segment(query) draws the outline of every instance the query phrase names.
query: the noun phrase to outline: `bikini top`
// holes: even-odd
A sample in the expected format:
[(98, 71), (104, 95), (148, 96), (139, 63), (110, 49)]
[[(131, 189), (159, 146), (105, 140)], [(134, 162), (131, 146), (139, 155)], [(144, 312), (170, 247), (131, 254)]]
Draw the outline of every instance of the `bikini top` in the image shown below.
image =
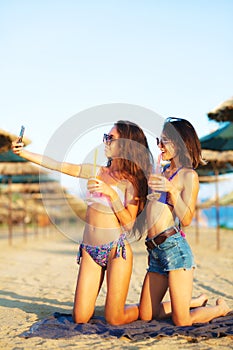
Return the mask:
[[(161, 193), (160, 197), (157, 201), (162, 203), (165, 204), (166, 204), (173, 208), (174, 206), (170, 203), (168, 201), (168, 192), (162, 191), (157, 191)], [(178, 168), (168, 179), (168, 181), (171, 181), (183, 167), (182, 166)], [(165, 167), (164, 168), (162, 173), (166, 172), (165, 171), (169, 166), (169, 165)]]
[[(108, 207), (112, 211), (111, 203), (107, 195), (106, 197), (104, 194), (95, 192), (91, 194), (88, 191), (87, 193), (86, 202), (88, 206), (91, 206), (95, 204), (100, 204), (103, 206)], [(124, 206), (125, 203), (125, 193), (119, 187), (115, 185), (111, 185), (111, 189), (112, 187), (117, 193)]]

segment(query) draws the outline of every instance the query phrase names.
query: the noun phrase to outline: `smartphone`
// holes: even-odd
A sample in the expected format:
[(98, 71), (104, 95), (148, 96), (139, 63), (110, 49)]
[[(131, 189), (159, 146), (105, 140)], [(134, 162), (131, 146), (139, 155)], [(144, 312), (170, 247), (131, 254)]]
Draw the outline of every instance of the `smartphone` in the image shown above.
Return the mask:
[(19, 135), (18, 143), (22, 142), (23, 137), (25, 129), (24, 125), (23, 127), (22, 125), (21, 128)]

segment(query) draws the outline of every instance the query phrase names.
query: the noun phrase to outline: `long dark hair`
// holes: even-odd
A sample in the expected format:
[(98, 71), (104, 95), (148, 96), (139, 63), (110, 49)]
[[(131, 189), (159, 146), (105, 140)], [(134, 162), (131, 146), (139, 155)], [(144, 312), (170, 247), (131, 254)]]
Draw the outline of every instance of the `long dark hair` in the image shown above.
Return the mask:
[[(116, 171), (115, 177), (119, 179), (128, 179), (133, 185), (136, 190), (139, 203), (136, 222), (133, 229), (133, 233), (138, 235), (140, 240), (142, 235), (143, 227), (145, 223), (144, 210), (146, 202), (146, 197), (148, 193), (148, 178), (151, 171), (153, 161), (153, 157), (149, 148), (147, 139), (142, 129), (136, 124), (130, 121), (120, 120), (114, 124), (119, 135), (119, 139), (117, 140), (119, 143), (119, 157), (115, 158), (114, 160)], [(107, 166), (111, 166), (111, 160), (110, 159)]]
[(201, 150), (201, 145), (199, 139), (195, 130), (193, 126), (190, 122), (185, 119), (177, 118), (167, 118), (164, 123), (163, 130), (164, 135), (175, 144), (180, 164), (185, 167), (188, 167), (196, 169), (199, 164), (204, 165), (207, 163), (202, 159)]

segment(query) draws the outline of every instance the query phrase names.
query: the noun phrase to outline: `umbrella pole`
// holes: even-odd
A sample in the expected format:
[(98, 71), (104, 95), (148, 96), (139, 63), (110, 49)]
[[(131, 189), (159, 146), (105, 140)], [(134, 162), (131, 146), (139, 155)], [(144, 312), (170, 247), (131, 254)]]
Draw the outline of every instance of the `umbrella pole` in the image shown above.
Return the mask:
[(38, 235), (38, 214), (36, 209), (34, 212), (33, 218), (35, 219), (33, 219), (34, 223), (34, 232), (37, 237)]
[(25, 197), (24, 199), (24, 216), (23, 220), (24, 234), (24, 239), (26, 243), (27, 240), (27, 225), (26, 221), (27, 217), (27, 201)]
[(8, 241), (9, 245), (12, 245), (12, 199), (11, 186), (12, 180), (11, 175), (8, 179), (8, 198), (9, 202), (8, 207)]
[(213, 167), (215, 174), (216, 179), (215, 183), (216, 197), (216, 232), (217, 246), (217, 250), (220, 250), (220, 217), (219, 200), (219, 185), (218, 176), (219, 174), (218, 169), (216, 165), (216, 162), (213, 162)]

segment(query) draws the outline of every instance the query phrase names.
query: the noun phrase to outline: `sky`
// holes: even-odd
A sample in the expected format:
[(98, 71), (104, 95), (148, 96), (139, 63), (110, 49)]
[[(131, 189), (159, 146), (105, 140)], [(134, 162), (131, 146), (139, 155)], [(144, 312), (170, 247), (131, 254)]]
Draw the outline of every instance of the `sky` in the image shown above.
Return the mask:
[[(219, 127), (218, 123), (208, 120), (207, 113), (219, 104), (233, 95), (233, 23), (232, 19), (233, 0), (216, 1), (196, 0), (185, 1), (181, 0), (98, 0), (42, 0), (38, 1), (20, 0), (0, 0), (0, 102), (1, 128), (17, 135), (22, 124), (26, 127), (25, 135), (32, 141), (27, 150), (44, 153), (47, 145), (58, 129), (74, 116), (96, 106), (120, 103), (141, 106), (157, 113), (164, 118), (168, 116), (186, 118), (193, 124), (199, 136), (204, 136)], [(80, 141), (80, 149), (70, 153), (70, 161), (80, 161), (79, 155), (94, 145), (98, 137), (102, 139), (102, 128), (101, 135), (93, 134), (84, 142)], [(71, 188), (75, 185), (67, 177), (62, 179), (66, 186)]]

